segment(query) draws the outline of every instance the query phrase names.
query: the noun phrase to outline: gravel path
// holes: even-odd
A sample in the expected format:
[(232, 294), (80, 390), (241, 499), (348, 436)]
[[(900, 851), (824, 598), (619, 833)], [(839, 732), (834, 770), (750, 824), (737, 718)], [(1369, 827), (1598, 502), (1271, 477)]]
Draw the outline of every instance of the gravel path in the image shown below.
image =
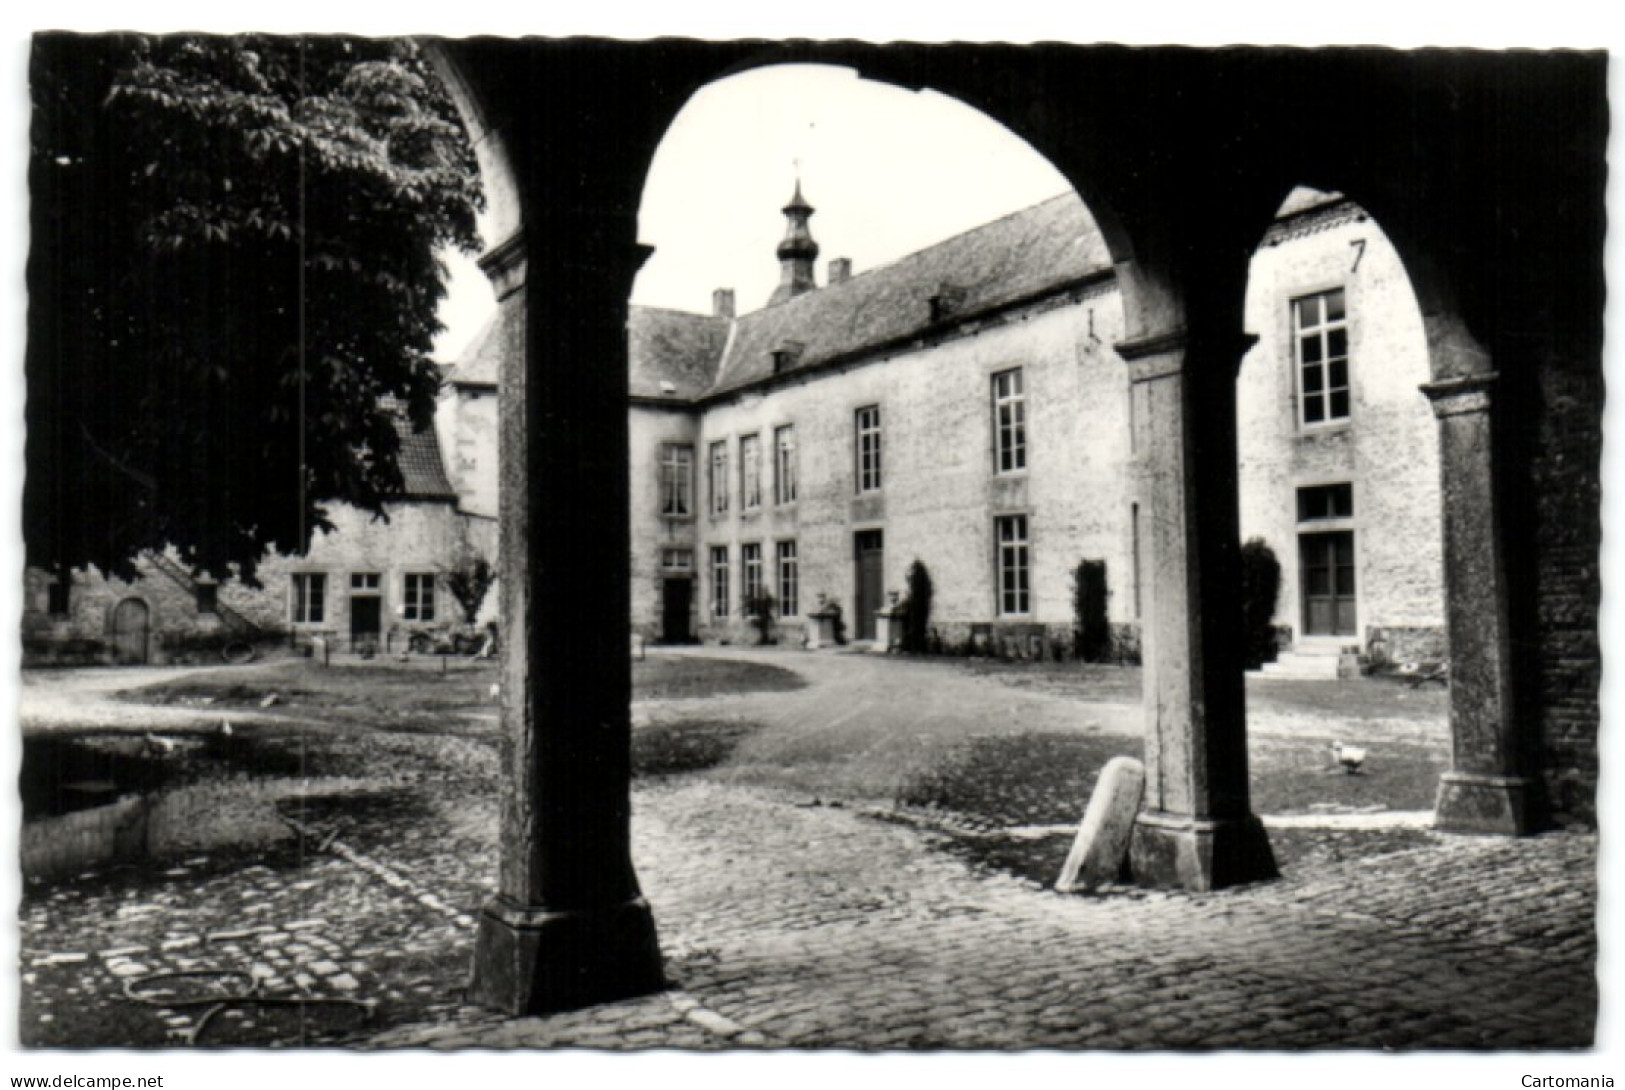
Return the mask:
[[(205, 673), (217, 667), (186, 666), (182, 667), (111, 667), (23, 671), (20, 704), (20, 721), (25, 732), (92, 728), (111, 731), (181, 730), (213, 728), (225, 717), (220, 708), (137, 704), (118, 699), (113, 695), (128, 689), (173, 682), (192, 675)], [(274, 718), (249, 710), (233, 707), (228, 714), (232, 721), (258, 721)], [(268, 660), (258, 665), (269, 668), (280, 660)]]

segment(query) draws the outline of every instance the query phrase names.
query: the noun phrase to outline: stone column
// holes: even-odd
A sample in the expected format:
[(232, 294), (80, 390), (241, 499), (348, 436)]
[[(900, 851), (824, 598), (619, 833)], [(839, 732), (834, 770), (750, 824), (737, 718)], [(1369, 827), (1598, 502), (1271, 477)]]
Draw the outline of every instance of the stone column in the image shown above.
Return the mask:
[(1530, 830), (1526, 804), (1529, 782), (1522, 773), (1511, 688), (1510, 637), (1494, 471), (1492, 401), (1497, 376), (1493, 372), (1449, 379), (1423, 386), (1439, 421), (1447, 624), (1450, 652), (1450, 719), (1453, 751), (1451, 771), (1442, 775), (1436, 800), (1435, 827), (1446, 831), (1520, 835)]
[(1235, 397), (1235, 375), (1252, 337), (1197, 339), (1178, 331), (1116, 346), (1129, 366), (1133, 440), (1138, 472), (1147, 574), (1142, 612), (1143, 697), (1146, 712), (1144, 808), (1137, 817), (1129, 850), (1134, 879), (1144, 884), (1206, 890), (1277, 876), (1264, 828), (1250, 809), (1246, 752), (1244, 666), (1242, 656)]
[[(550, 260), (544, 270), (525, 262), (525, 241), (518, 236), (495, 250), (485, 264), (505, 302), (525, 315), (502, 361), (500, 423), (503, 768), (499, 891), (480, 912), (470, 992), (472, 1001), (515, 1015), (555, 1011), (656, 991), (665, 985), (653, 918), (637, 884), (630, 857), (630, 697), (625, 307), (641, 252), (577, 237), (569, 224), (556, 223), (540, 234), (552, 247), (599, 263)], [(628, 222), (608, 238), (636, 238)]]

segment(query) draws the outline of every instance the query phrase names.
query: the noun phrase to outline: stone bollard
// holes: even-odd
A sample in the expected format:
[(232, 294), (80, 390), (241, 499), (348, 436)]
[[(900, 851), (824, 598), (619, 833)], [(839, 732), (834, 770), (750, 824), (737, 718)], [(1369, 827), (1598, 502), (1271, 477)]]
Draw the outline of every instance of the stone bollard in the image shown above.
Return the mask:
[(1143, 794), (1145, 771), (1142, 762), (1132, 757), (1118, 756), (1110, 760), (1102, 770), (1088, 804), (1073, 845), (1055, 886), (1059, 893), (1091, 888), (1119, 877)]

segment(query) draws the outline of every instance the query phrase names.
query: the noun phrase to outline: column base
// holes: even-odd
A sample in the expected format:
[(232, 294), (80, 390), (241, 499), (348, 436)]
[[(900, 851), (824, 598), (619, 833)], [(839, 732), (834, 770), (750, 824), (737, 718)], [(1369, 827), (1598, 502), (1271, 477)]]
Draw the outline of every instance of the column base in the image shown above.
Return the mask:
[(588, 911), (556, 911), (518, 906), (498, 895), (481, 909), (468, 997), (472, 1003), (515, 1016), (550, 1013), (658, 992), (667, 987), (650, 906), (640, 897), (616, 906)]
[(1204, 819), (1158, 811), (1143, 811), (1136, 818), (1130, 845), (1130, 867), (1135, 881), (1140, 885), (1203, 892), (1250, 882), (1277, 878), (1279, 873), (1261, 820), (1252, 814), (1240, 819)]
[(1488, 835), (1521, 836), (1532, 832), (1527, 803), (1530, 781), (1524, 777), (1486, 775), (1473, 773), (1445, 772), (1440, 779), (1435, 808), (1435, 829), (1440, 831)]

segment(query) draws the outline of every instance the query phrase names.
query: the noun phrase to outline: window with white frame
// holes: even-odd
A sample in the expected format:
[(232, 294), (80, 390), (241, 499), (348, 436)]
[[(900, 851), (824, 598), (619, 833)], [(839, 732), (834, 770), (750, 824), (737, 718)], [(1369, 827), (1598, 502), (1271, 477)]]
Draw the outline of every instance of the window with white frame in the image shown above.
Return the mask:
[(743, 596), (742, 601), (748, 609), (764, 592), (763, 576), (762, 547), (760, 543), (747, 543), (742, 546)]
[(431, 622), (435, 620), (435, 575), (431, 573), (406, 573), (403, 582), (403, 619), (408, 621)]
[(777, 542), (777, 565), (779, 609), (780, 615), (784, 617), (796, 616), (799, 612), (799, 578), (797, 542), (792, 540)]
[(353, 572), (350, 577), (350, 586), (352, 591), (371, 592), (378, 592), (381, 587), (381, 577), (379, 572)]
[(663, 570), (677, 572), (693, 572), (694, 559), (692, 550), (684, 548), (666, 548), (661, 550), (661, 566)]
[(881, 419), (879, 406), (868, 406), (857, 410), (855, 419), (857, 474), (857, 492), (879, 491), (882, 483)]
[(1344, 289), (1336, 289), (1293, 300), (1294, 352), (1299, 380), (1301, 426), (1308, 427), (1344, 421), (1350, 417), (1350, 399), (1347, 316)]
[(789, 504), (797, 499), (797, 467), (795, 429), (793, 425), (785, 425), (775, 429), (775, 454), (774, 499), (776, 504)]
[(730, 593), (729, 580), (729, 551), (727, 546), (713, 546), (710, 552), (711, 583), (712, 595), (712, 615), (717, 618), (726, 618), (729, 614)]
[(996, 453), (996, 472), (1001, 473), (1019, 472), (1026, 468), (1026, 420), (1023, 372), (1019, 368), (992, 375), (992, 384)]
[(761, 444), (759, 435), (742, 436), (740, 441), (741, 483), (741, 508), (746, 511), (758, 509), (761, 505)]
[(717, 515), (725, 514), (729, 511), (730, 488), (727, 441), (723, 440), (711, 443), (709, 450), (709, 478), (710, 508), (712, 514)]
[(660, 492), (661, 512), (667, 516), (684, 517), (692, 514), (693, 461), (693, 448), (686, 444), (667, 443), (662, 445), (661, 458)]
[(292, 574), (292, 619), (295, 624), (321, 624), (325, 618), (326, 573), (309, 572)]
[(1023, 615), (1031, 612), (1030, 585), (1030, 559), (1027, 515), (1011, 515), (995, 518), (995, 538), (997, 545), (997, 554), (999, 613), (1003, 615)]

